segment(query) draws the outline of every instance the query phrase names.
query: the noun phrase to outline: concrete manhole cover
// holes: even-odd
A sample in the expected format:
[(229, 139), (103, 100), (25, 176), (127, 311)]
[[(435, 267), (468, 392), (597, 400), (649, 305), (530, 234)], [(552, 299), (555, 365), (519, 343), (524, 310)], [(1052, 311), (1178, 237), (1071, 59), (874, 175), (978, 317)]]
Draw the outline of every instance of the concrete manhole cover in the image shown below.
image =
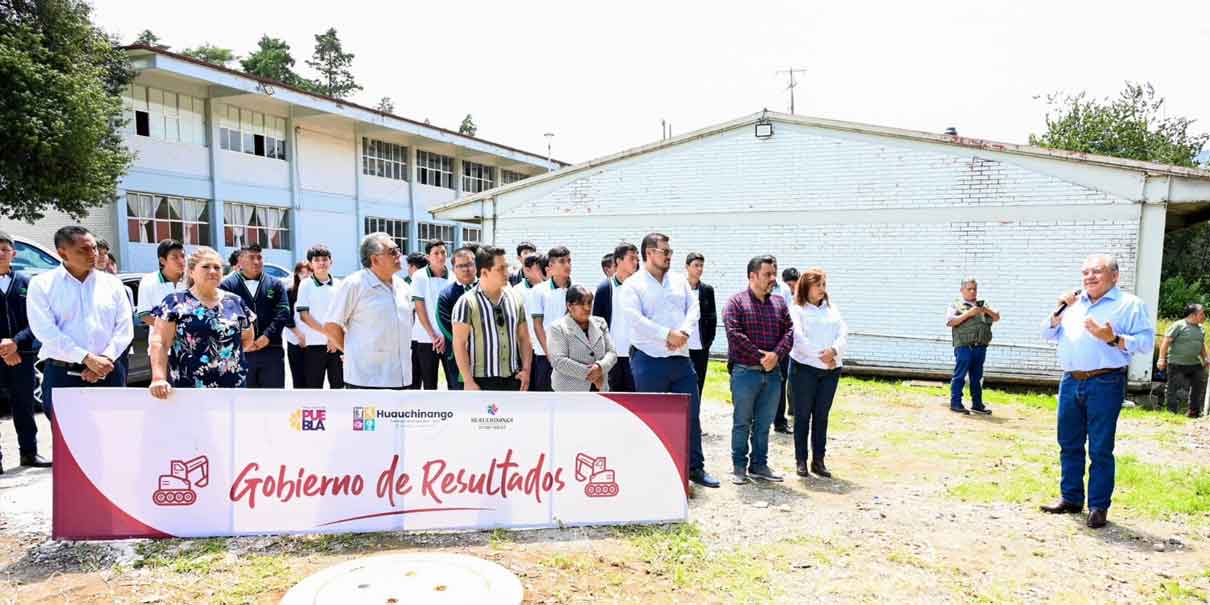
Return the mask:
[(281, 601), (281, 605), (342, 605), (483, 604), (520, 605), (523, 597), (522, 585), (516, 576), (498, 564), (470, 556), (450, 554), (394, 554), (357, 559), (328, 568), (308, 577), (291, 589)]

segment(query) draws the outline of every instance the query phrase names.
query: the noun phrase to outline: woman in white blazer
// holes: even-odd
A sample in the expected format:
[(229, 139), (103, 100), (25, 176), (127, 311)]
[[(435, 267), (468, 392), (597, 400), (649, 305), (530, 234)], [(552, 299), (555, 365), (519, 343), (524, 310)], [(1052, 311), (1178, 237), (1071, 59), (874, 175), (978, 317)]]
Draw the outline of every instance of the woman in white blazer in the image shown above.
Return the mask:
[(549, 326), (546, 352), (553, 369), (552, 386), (554, 391), (592, 391), (603, 392), (608, 390), (608, 373), (617, 360), (606, 322), (603, 318), (591, 315), (593, 294), (583, 286), (578, 284), (570, 287), (566, 293), (567, 313)]

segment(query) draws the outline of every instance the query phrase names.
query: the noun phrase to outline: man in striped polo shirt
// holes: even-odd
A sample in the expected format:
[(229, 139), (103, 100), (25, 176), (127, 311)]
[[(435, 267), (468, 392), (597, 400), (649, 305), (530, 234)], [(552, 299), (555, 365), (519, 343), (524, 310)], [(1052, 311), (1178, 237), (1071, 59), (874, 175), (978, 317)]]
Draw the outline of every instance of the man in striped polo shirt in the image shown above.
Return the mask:
[(466, 390), (515, 391), (528, 390), (532, 357), (526, 313), (521, 297), (510, 294), (506, 289), (508, 282), (508, 269), (504, 249), (484, 245), (474, 256), (479, 283), (455, 302), (452, 314), (455, 358)]

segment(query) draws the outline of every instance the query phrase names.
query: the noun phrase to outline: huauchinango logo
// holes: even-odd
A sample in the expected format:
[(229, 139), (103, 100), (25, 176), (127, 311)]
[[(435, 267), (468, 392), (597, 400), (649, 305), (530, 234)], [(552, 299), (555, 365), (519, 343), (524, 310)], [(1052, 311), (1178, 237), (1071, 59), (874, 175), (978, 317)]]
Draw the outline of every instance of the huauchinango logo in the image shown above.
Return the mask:
[(513, 423), (514, 419), (512, 416), (503, 415), (503, 411), (499, 405), (495, 403), (491, 403), (486, 406), (486, 412), (490, 415), (486, 416), (471, 416), (470, 423), (477, 426), (481, 430), (501, 430), (506, 428)]
[(374, 431), (382, 428), (384, 423), (399, 427), (435, 427), (453, 418), (455, 414), (452, 410), (444, 409), (432, 409), (418, 408), (396, 409), (374, 406), (354, 407), (354, 431)]

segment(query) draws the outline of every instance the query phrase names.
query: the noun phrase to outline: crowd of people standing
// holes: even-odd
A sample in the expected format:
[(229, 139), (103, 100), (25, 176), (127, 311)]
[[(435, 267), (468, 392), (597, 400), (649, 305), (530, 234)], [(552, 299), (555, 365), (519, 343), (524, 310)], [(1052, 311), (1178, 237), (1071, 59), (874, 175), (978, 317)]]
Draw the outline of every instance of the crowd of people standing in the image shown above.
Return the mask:
[[(124, 386), (134, 318), (150, 325), (151, 396), (167, 400), (180, 388), (285, 388), (288, 367), (294, 388), (410, 389), (436, 390), (440, 371), (449, 390), (681, 393), (689, 398), (689, 479), (702, 486), (718, 488), (721, 482), (706, 470), (699, 410), (718, 319), (715, 289), (702, 280), (707, 260), (699, 251), (686, 254), (683, 271), (674, 271), (670, 237), (650, 232), (636, 244), (623, 241), (600, 261), (605, 278), (595, 289), (571, 282), (572, 250), (558, 245), (543, 254), (529, 241), (516, 246), (516, 271), (510, 272), (505, 250), (491, 246), (465, 246), (448, 253), (445, 241), (426, 241), (423, 254), (405, 255), (388, 233), (370, 233), (358, 245), (361, 269), (341, 279), (332, 275), (333, 252), (321, 244), (310, 248), (288, 284), (265, 274), (261, 247), (247, 244), (230, 257), (233, 267), (228, 273), (218, 252), (202, 245), (187, 255), (182, 243), (166, 239), (158, 244), (159, 269), (142, 278), (137, 299), (98, 260), (98, 240), (81, 226), (59, 228), (53, 239), (63, 265), (33, 278), (12, 271), (13, 239), (0, 232), (0, 375), (12, 396), (23, 466), (51, 466), (38, 452), (32, 411), (34, 360), (43, 363), (43, 407), (52, 417), (56, 388)], [(733, 409), (731, 435), (732, 483), (784, 480), (767, 460), (770, 431), (792, 432), (797, 475), (831, 477), (826, 461), (828, 422), (848, 347), (848, 324), (831, 298), (824, 268), (779, 269), (775, 256), (761, 254), (747, 261), (747, 288), (728, 297), (722, 309)], [(1112, 256), (1092, 255), (1082, 269), (1083, 289), (1061, 295), (1058, 309), (1044, 320), (1042, 337), (1056, 344), (1064, 374), (1059, 393), (1058, 436), (1062, 460), (1061, 501), (1042, 510), (1061, 513), (1083, 511), (1085, 443), (1089, 460), (1089, 526), (1103, 526), (1113, 484), (1113, 438), (1131, 354), (1151, 352), (1155, 327), (1142, 302), (1117, 288), (1118, 268)], [(999, 313), (978, 296), (978, 282), (967, 277), (946, 313), (955, 353), (950, 409), (961, 414), (992, 414), (982, 400), (982, 371)], [(1194, 400), (1199, 402), (1207, 359), (1200, 306), (1190, 305), (1186, 318), (1170, 329), (1162, 344), (1161, 363), (1194, 384)], [(969, 381), (972, 404), (968, 410), (961, 399)]]

